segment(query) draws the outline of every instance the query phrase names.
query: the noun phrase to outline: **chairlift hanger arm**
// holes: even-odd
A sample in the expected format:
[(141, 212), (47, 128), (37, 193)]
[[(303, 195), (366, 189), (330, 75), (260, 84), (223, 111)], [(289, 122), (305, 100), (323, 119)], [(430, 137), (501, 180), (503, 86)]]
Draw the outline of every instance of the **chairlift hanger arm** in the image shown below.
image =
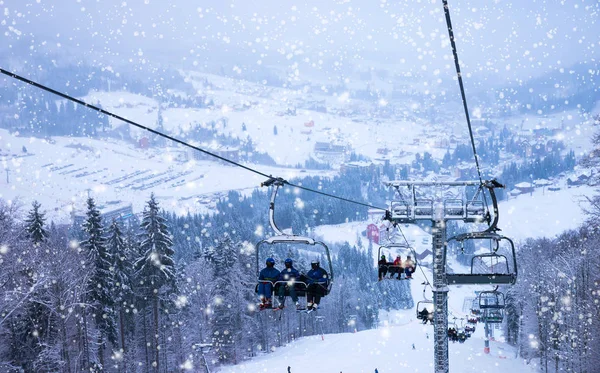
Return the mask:
[(283, 236), (284, 234), (277, 226), (275, 222), (274, 216), (275, 206), (275, 202), (277, 195), (278, 189), (285, 184), (285, 180), (278, 178), (271, 178), (261, 184), (261, 186), (272, 186), (271, 198), (269, 208), (269, 222), (273, 230), (277, 236)]

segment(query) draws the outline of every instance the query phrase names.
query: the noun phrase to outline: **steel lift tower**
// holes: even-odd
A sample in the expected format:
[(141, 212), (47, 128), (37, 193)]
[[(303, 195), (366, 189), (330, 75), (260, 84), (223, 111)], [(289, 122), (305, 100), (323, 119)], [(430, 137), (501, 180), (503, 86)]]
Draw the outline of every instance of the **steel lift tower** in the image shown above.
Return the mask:
[[(511, 240), (497, 233), (498, 209), (494, 188), (504, 187), (494, 180), (486, 181), (428, 182), (410, 181), (387, 181), (386, 186), (394, 188), (399, 198), (391, 202), (386, 218), (393, 223), (415, 223), (419, 221), (430, 221), (432, 228), (434, 315), (434, 361), (435, 373), (449, 373), (448, 336), (448, 297), (449, 285), (470, 284), (513, 284), (516, 280), (516, 258), (514, 254), (514, 246)], [(462, 243), (468, 240), (491, 240), (496, 244), (492, 253), (473, 256), (470, 273), (447, 273), (447, 244), (452, 240)], [(487, 223), (488, 228), (481, 232), (466, 233), (449, 239), (446, 238), (446, 223), (452, 220), (458, 220), (468, 223)], [(504, 240), (509, 243), (508, 255), (498, 253), (499, 242)], [(506, 265), (479, 265), (492, 260)], [(474, 190), (471, 197), (467, 197), (467, 188)], [(449, 190), (458, 188), (462, 192), (453, 194)], [(492, 202), (491, 211), (487, 204), (488, 195)], [(440, 193), (426, 193), (432, 189), (440, 190)]]

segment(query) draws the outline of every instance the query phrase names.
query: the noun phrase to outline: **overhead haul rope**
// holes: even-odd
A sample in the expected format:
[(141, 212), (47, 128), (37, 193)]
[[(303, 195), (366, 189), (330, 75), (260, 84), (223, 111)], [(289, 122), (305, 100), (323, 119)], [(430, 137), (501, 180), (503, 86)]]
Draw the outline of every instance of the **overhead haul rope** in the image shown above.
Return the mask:
[[(462, 101), (469, 132), (470, 139), (479, 180), (482, 187), (483, 185), (483, 181), (481, 169), (479, 162), (479, 157), (477, 153), (470, 118), (466, 97), (459, 61), (458, 54), (453, 31), (449, 8), (447, 0), (443, 0), (443, 4), (446, 22), (450, 41), (454, 59), (456, 72), (461, 94)], [(486, 207), (488, 206), (487, 199), (482, 189), (482, 196)]]
[(480, 169), (479, 160), (477, 153), (470, 119), (466, 98), (459, 62), (458, 55), (453, 32), (449, 10), (448, 4), (447, 0), (443, 0), (444, 11), (451, 45), (454, 58), (455, 66), (463, 104), (465, 114), (468, 126), (469, 133), (473, 152), (474, 156), (479, 179), (481, 184), (483, 184), (482, 174)]
[[(433, 291), (433, 288), (426, 274), (421, 265), (419, 260), (415, 257), (416, 263), (419, 268), (421, 271), (425, 280), (425, 286), (423, 290), (423, 296), (427, 301), (428, 299), (425, 295), (425, 293), (427, 286), (431, 287)], [(399, 226), (398, 229), (407, 245), (414, 253), (416, 257), (416, 251), (414, 251), (414, 249), (410, 244), (407, 239), (402, 230)]]
[(291, 183), (281, 178), (274, 177), (265, 173), (226, 158), (186, 142), (128, 119), (66, 94), (4, 69), (0, 68), (1, 73), (10, 77), (68, 100), (80, 105), (129, 124), (136, 127), (167, 139), (184, 146), (195, 150), (230, 164), (244, 169), (269, 179), (276, 179), (292, 187), (350, 203), (386, 211), (387, 209), (361, 202), (323, 192), (302, 186), (297, 184)]

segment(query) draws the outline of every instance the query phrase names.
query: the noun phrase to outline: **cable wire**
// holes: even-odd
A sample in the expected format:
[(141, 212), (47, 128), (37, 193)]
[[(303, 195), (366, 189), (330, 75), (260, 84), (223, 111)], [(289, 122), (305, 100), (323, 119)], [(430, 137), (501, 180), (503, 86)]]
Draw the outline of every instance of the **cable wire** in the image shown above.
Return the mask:
[[(413, 252), (415, 256), (416, 264), (418, 266), (422, 273), (425, 279), (425, 287), (429, 286), (433, 288), (431, 285), (431, 283), (428, 278), (420, 263), (418, 262), (420, 262), (416, 257), (416, 253), (414, 249), (409, 243), (401, 228), (398, 225), (397, 228), (400, 232), (407, 245)], [(425, 301), (427, 299), (424, 294)], [(424, 288), (423, 293), (425, 293), (425, 289)]]
[(380, 210), (384, 211), (388, 210), (385, 208), (373, 205), (352, 200), (342, 197), (337, 196), (309, 188), (301, 186), (302, 185), (295, 184), (285, 181), (286, 184), (292, 187), (293, 187), (304, 190), (314, 193), (329, 197), (363, 206)]
[(443, 0), (444, 11), (451, 45), (454, 58), (455, 66), (463, 104), (465, 114), (468, 126), (469, 133), (477, 170), (479, 179), (482, 185), (483, 184), (483, 180), (481, 171), (479, 163), (479, 158), (477, 154), (470, 118), (468, 109), (462, 76), (460, 69), (459, 60), (452, 27), (448, 4), (447, 0)]
[[(273, 176), (218, 155), (197, 146), (192, 145), (186, 142), (128, 119), (66, 94), (4, 69), (0, 68), (0, 73), (53, 94), (80, 105), (129, 124), (136, 127), (167, 139), (184, 146), (195, 150), (230, 164), (244, 169), (269, 179), (273, 179)], [(310, 192), (347, 202), (367, 207), (385, 211), (388, 209), (356, 201), (350, 199), (319, 191), (296, 184), (291, 183), (283, 179), (278, 178), (284, 183), (290, 186)]]

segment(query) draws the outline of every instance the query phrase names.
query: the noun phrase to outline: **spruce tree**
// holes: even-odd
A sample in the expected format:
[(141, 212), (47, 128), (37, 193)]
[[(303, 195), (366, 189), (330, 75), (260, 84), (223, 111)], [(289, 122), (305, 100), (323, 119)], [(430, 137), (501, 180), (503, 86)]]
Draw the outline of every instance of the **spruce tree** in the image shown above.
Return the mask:
[(244, 338), (256, 332), (246, 314), (248, 304), (253, 300), (251, 292), (254, 282), (242, 268), (245, 268), (244, 258), (249, 264), (250, 260), (240, 255), (240, 245), (233, 242), (229, 236), (225, 234), (225, 237), (219, 240), (215, 248), (207, 252), (207, 258), (213, 267), (214, 280), (212, 284), (214, 291), (213, 307), (214, 315), (212, 342), (219, 361), (223, 363), (237, 363), (239, 358), (236, 349), (236, 344), (243, 344)]
[(45, 214), (39, 211), (41, 204), (37, 201), (32, 202), (32, 209), (29, 213), (27, 218), (25, 221), (27, 234), (28, 238), (32, 241), (35, 246), (37, 246), (43, 242), (48, 238), (48, 233), (44, 226), (45, 224)]
[(114, 218), (108, 230), (107, 248), (112, 258), (111, 272), (112, 272), (113, 293), (115, 305), (115, 313), (118, 314), (119, 327), (120, 345), (123, 355), (125, 352), (125, 311), (128, 305), (131, 304), (133, 296), (131, 282), (132, 265), (131, 260), (132, 256), (128, 245), (124, 240), (122, 230)]
[(153, 347), (154, 355), (153, 367), (156, 372), (160, 371), (159, 346), (159, 299), (168, 297), (170, 293), (176, 292), (176, 272), (173, 258), (174, 252), (172, 248), (173, 244), (165, 219), (160, 213), (158, 203), (152, 193), (144, 212), (141, 224), (140, 245), (140, 250), (143, 254), (135, 263), (136, 276), (146, 293), (152, 297), (154, 330), (153, 334), (155, 338)]
[[(111, 343), (116, 343), (116, 331), (113, 308), (114, 306), (114, 300), (111, 292), (114, 288), (111, 271), (112, 258), (106, 247), (106, 241), (103, 235), (102, 219), (93, 199), (88, 197), (87, 206), (86, 219), (82, 226), (84, 234), (86, 238), (80, 245), (86, 256), (86, 266), (91, 274), (87, 284), (88, 303), (92, 306), (95, 323), (100, 332), (98, 336), (99, 358), (100, 370), (104, 365), (104, 350), (107, 338)], [(84, 314), (84, 325), (86, 323)], [(88, 349), (85, 353), (89, 353)]]
[[(36, 289), (31, 293), (30, 297), (23, 307), (23, 313), (18, 315), (13, 322), (12, 329), (13, 333), (20, 342), (20, 346), (17, 353), (23, 363), (22, 367), (26, 370), (32, 370), (35, 358), (42, 350), (39, 341), (45, 339), (48, 334), (47, 328), (49, 324), (50, 312), (48, 308), (40, 301), (34, 301), (34, 299), (41, 299), (43, 292), (41, 289)], [(44, 226), (45, 222), (44, 214), (39, 211), (41, 205), (35, 200), (25, 222), (26, 235), (29, 241), (34, 245), (35, 249), (29, 250), (27, 258), (21, 262), (23, 266), (21, 272), (26, 277), (26, 284), (27, 288), (34, 289), (40, 271), (44, 271), (42, 270), (38, 247), (47, 240), (49, 235)]]

